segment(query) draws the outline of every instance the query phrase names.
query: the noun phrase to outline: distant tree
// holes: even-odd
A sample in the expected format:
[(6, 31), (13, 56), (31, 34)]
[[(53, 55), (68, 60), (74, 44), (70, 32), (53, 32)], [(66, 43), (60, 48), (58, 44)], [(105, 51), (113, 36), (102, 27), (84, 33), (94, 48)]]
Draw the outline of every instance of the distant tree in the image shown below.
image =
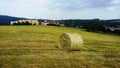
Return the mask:
[(13, 23), (13, 25), (20, 25), (17, 23)]
[(18, 25), (22, 25), (21, 24), (18, 20)]
[(65, 24), (65, 21), (61, 20), (60, 20), (59, 24)]
[(32, 24), (35, 25), (36, 25), (36, 23)]
[(23, 24), (26, 25), (33, 25), (27, 21)]

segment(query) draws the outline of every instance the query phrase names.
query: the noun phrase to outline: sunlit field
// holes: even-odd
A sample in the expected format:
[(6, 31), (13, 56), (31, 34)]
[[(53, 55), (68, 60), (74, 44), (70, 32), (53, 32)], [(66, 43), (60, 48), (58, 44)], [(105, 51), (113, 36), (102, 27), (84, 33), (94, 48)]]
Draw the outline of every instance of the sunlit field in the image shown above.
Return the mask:
[[(99, 33), (87, 32), (82, 29), (78, 28), (59, 27), (51, 26), (0, 26), (0, 68), (120, 68), (120, 36), (109, 34)], [(84, 42), (84, 47), (79, 51), (70, 51), (62, 49), (61, 49), (57, 47), (60, 35), (64, 32), (74, 33), (78, 33), (83, 36)]]

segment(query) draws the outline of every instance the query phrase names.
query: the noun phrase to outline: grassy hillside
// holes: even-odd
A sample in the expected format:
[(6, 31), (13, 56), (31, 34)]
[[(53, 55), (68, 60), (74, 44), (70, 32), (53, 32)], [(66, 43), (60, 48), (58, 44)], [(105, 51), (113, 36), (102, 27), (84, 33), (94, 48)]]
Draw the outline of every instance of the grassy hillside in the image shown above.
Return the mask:
[[(0, 26), (0, 68), (119, 68), (120, 66), (120, 36), (111, 35), (88, 32), (83, 31), (85, 30), (74, 28), (60, 27), (46, 26)], [(82, 35), (84, 39), (84, 49), (83, 47), (80, 51), (76, 51), (70, 52), (66, 50), (62, 50), (56, 47), (60, 34), (64, 32), (77, 33), (78, 33)]]

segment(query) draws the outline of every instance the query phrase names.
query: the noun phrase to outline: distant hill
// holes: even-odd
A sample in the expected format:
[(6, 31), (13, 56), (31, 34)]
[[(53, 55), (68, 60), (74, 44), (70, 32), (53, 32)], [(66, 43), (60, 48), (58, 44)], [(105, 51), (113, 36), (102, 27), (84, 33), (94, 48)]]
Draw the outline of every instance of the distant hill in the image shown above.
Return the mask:
[(22, 19), (26, 19), (28, 18), (23, 18), (10, 16), (4, 15), (0, 15), (0, 22), (10, 23), (10, 21), (20, 20)]

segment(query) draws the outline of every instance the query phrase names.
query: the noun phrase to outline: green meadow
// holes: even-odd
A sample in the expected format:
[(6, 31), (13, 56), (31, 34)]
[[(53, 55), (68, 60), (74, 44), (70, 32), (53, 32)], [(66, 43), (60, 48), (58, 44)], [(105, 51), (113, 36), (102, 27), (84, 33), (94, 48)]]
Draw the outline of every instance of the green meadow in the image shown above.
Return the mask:
[[(0, 26), (0, 68), (120, 68), (120, 36), (115, 35), (111, 34), (98, 33), (92, 32), (87, 32), (83, 29), (77, 28), (59, 27), (53, 26)], [(79, 51), (68, 51), (64, 49), (61, 49), (57, 47), (60, 35), (64, 32), (75, 33), (81, 34), (84, 40), (84, 47)]]

